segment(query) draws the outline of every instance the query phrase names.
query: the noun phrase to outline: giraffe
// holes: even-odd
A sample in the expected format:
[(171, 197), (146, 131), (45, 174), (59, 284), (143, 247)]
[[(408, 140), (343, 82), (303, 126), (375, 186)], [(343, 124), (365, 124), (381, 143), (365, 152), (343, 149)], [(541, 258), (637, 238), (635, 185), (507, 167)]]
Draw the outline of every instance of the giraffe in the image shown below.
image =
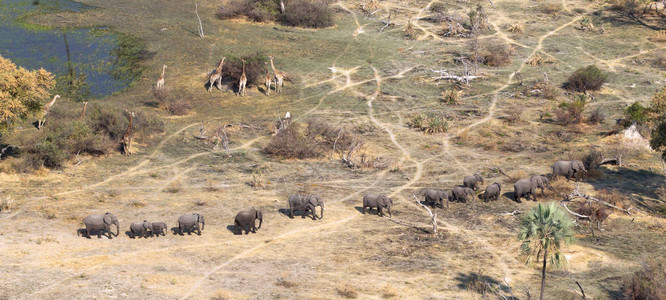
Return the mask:
[(135, 115), (135, 113), (130, 111), (129, 116), (129, 121), (127, 129), (123, 136), (123, 154), (126, 155), (131, 155), (130, 146), (131, 148), (132, 128), (133, 119)]
[(208, 92), (210, 92), (211, 91), (214, 84), (217, 83), (218, 90), (219, 89), (221, 89), (221, 81), (222, 77), (221, 72), (223, 64), (225, 60), (225, 57), (222, 57), (220, 62), (218, 66), (214, 72), (209, 76), (209, 83)]
[(161, 89), (164, 88), (165, 79), (164, 78), (165, 74), (165, 70), (167, 67), (167, 65), (163, 65), (163, 69), (161, 74), (158, 80), (157, 79), (156, 87), (157, 89)]
[(265, 83), (266, 87), (266, 95), (270, 95), (270, 90), (272, 81), (272, 77), (270, 76), (268, 66), (268, 62), (264, 62), (266, 71)]
[(245, 64), (246, 60), (244, 59), (242, 59), (242, 72), (239, 83), (239, 87), (238, 94), (241, 96), (245, 96), (246, 91), (247, 77), (245, 71)]
[(86, 109), (88, 102), (86, 101), (84, 102), (83, 103), (83, 108), (80, 116), (80, 120), (83, 120), (85, 116), (86, 110)]
[(52, 107), (58, 98), (60, 98), (60, 96), (59, 95), (55, 95), (53, 99), (45, 105), (43, 114), (41, 119), (39, 120), (38, 121), (38, 129), (41, 129), (43, 126), (45, 122), (45, 119), (49, 112), (51, 107)]
[(276, 93), (280, 93), (282, 91), (283, 81), (285, 77), (283, 73), (282, 73), (277, 69), (275, 68), (274, 64), (274, 60), (273, 56), (269, 56), (271, 67), (274, 73)]

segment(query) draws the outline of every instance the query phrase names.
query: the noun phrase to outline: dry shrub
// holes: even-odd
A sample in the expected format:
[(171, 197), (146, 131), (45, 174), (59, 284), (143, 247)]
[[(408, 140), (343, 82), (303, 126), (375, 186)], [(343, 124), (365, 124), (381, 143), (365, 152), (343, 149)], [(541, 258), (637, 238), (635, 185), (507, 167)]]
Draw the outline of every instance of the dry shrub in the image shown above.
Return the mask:
[(577, 124), (581, 123), (582, 119), (582, 114), (584, 110), (588, 100), (588, 96), (584, 94), (577, 94), (572, 101), (559, 103), (559, 109), (556, 113), (556, 120), (558, 124), (565, 126), (573, 124)]
[(440, 34), (446, 37), (455, 37), (464, 35), (466, 32), (466, 30), (462, 24), (464, 21), (459, 18), (450, 18), (443, 26), (442, 33)]
[(485, 42), (481, 43), (480, 55), (484, 65), (491, 66), (495, 67), (507, 65), (511, 63), (512, 49), (510, 45), (501, 42), (497, 40), (493, 40)]
[(484, 295), (490, 291), (489, 286), (485, 283), (488, 281), (484, 280), (484, 276), (485, 277), (482, 270), (471, 273), (465, 284), (465, 288), (470, 291), (478, 293)]
[(587, 122), (594, 125), (602, 123), (605, 121), (605, 116), (602, 112), (600, 108), (596, 108), (598, 109), (593, 110), (588, 118)]
[(546, 191), (546, 195), (549, 197), (565, 198), (568, 195), (573, 191), (572, 183), (567, 181), (565, 177), (559, 176), (550, 181), (551, 189)]
[(524, 31), (524, 25), (516, 23), (512, 24), (510, 24), (507, 29), (509, 32), (516, 33), (523, 33)]
[(381, 291), (381, 295), (383, 299), (389, 299), (397, 297), (399, 294), (398, 290), (393, 287), (392, 286), (387, 284), (387, 285), (384, 286)]
[(505, 184), (513, 186), (514, 183), (519, 180), (529, 178), (529, 174), (523, 170), (515, 170), (507, 172), (506, 177), (502, 180)]
[(256, 189), (261, 189), (266, 187), (265, 182), (264, 176), (262, 171), (254, 171), (252, 175), (252, 180), (248, 182), (247, 181), (248, 187), (249, 186)]
[(152, 88), (152, 92), (156, 99), (160, 102), (164, 101), (165, 100), (169, 97), (170, 93), (170, 87), (166, 86), (165, 86), (161, 88), (156, 88), (154, 85)]
[(333, 17), (331, 12), (328, 7), (328, 1), (324, 0), (291, 0), (286, 3), (284, 13), (278, 15), (277, 20), (284, 25), (311, 28), (321, 28), (328, 27), (333, 25)]
[(412, 128), (420, 130), (430, 134), (441, 133), (448, 131), (448, 124), (447, 120), (443, 117), (433, 116), (428, 116), (424, 114), (419, 114), (411, 117), (410, 122), (409, 120), (408, 125)]
[(666, 299), (666, 263), (662, 257), (655, 259), (648, 259), (642, 263), (642, 268), (626, 280), (623, 288), (625, 299), (650, 299), (661, 300)]
[(214, 294), (210, 299), (213, 300), (229, 300), (234, 299), (233, 295), (229, 291), (225, 290), (217, 290)]
[(589, 173), (599, 168), (603, 159), (603, 155), (602, 154), (599, 150), (595, 149), (591, 149), (588, 153), (584, 154), (580, 158), (588, 172)]
[(553, 63), (554, 61), (550, 56), (544, 55), (539, 54), (538, 52), (533, 55), (527, 60), (527, 64), (533, 66), (539, 66), (541, 65)]
[(595, 202), (586, 202), (578, 207), (576, 210), (577, 213), (582, 215), (589, 216), (590, 227), (592, 223), (596, 223), (600, 227), (602, 222), (605, 221), (612, 211), (608, 209), (608, 207), (602, 204)]
[(160, 102), (160, 107), (164, 110), (168, 112), (172, 115), (181, 116), (188, 114), (191, 107), (190, 102), (182, 99), (175, 99), (171, 100)]
[(505, 120), (510, 124), (516, 124), (521, 122), (522, 120), (522, 116), (523, 110), (520, 108), (516, 106), (512, 105), (513, 106), (509, 106), (504, 117)]
[(220, 190), (220, 189), (213, 180), (209, 178), (208, 180), (207, 178), (205, 183), (204, 184), (204, 188), (203, 186), (204, 191), (211, 192), (216, 192)]
[(292, 123), (290, 126), (280, 131), (272, 137), (269, 143), (263, 150), (264, 153), (287, 159), (292, 158), (302, 159), (318, 157), (323, 155), (323, 150), (317, 143), (313, 143), (312, 139), (307, 136), (297, 123)]
[(652, 37), (648, 38), (651, 42), (659, 43), (663, 43), (666, 42), (666, 30), (658, 30), (660, 31), (656, 31)]
[(416, 29), (411, 22), (411, 20), (410, 20), (407, 25), (404, 31), (405, 38), (406, 37), (410, 39), (416, 39), (418, 34)]
[(598, 198), (620, 208), (627, 209), (631, 207), (631, 202), (628, 197), (617, 189), (603, 189), (597, 192), (597, 198)]
[(11, 195), (8, 195), (4, 197), (3, 198), (0, 202), (0, 212), (11, 212), (11, 211), (15, 205), (15, 203)]
[(344, 298), (350, 299), (354, 299), (358, 298), (358, 293), (351, 285), (347, 284), (343, 285), (339, 285), (336, 289), (337, 294)]
[(451, 89), (447, 89), (441, 93), (441, 97), (440, 101), (443, 103), (448, 104), (459, 104), (461, 98), (465, 91), (461, 90)]
[(561, 92), (559, 88), (553, 84), (549, 82), (545, 81), (540, 81), (536, 83), (535, 83), (531, 90), (536, 90), (540, 92), (539, 95), (546, 99), (553, 100), (558, 98), (561, 94)]
[(298, 286), (298, 283), (293, 281), (286, 280), (278, 276), (276, 284), (277, 286), (281, 286), (287, 288), (292, 288)]
[(170, 193), (178, 193), (182, 191), (183, 187), (182, 183), (179, 179), (168, 184), (163, 190), (163, 192)]
[(129, 205), (135, 208), (140, 208), (145, 206), (146, 204), (146, 203), (139, 200), (134, 199), (130, 199), (128, 203)]
[(549, 2), (545, 2), (538, 5), (538, 7), (539, 11), (545, 14), (555, 14), (559, 13), (562, 9), (563, 8), (561, 3)]

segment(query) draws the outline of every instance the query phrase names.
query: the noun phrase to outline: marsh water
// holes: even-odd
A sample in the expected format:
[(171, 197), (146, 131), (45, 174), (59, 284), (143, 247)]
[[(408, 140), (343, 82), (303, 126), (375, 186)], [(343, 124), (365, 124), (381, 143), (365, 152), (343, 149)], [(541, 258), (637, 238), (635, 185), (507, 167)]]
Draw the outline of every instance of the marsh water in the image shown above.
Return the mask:
[[(73, 29), (51, 28), (32, 25), (23, 21), (35, 13), (65, 11), (82, 11), (90, 8), (82, 4), (66, 0), (0, 0), (0, 55), (11, 60), (17, 65), (30, 70), (42, 68), (56, 75), (58, 90), (66, 90), (79, 97), (100, 97), (118, 92), (129, 86), (132, 81), (132, 76), (127, 76), (118, 71), (118, 35), (103, 28), (79, 28)], [(62, 24), (66, 24), (67, 20), (63, 20)]]

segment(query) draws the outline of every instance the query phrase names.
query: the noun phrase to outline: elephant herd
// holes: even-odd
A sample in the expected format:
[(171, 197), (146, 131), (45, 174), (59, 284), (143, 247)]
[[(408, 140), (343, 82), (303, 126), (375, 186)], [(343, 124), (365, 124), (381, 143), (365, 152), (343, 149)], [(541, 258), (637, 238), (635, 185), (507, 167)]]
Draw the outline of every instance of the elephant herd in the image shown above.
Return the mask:
[[(79, 229), (78, 234), (82, 233), (85, 237), (90, 238), (92, 234), (96, 234), (99, 239), (103, 234), (110, 239), (114, 236), (119, 236), (119, 222), (116, 216), (107, 211), (104, 215), (99, 215), (95, 214), (87, 216), (83, 221), (86, 229)], [(289, 197), (288, 201), (289, 205), (289, 217), (293, 219), (294, 211), (303, 211), (303, 217), (307, 216), (308, 212), (312, 212), (312, 220), (322, 219), (324, 214), (324, 201), (319, 195), (305, 195), (297, 194)], [(233, 234), (239, 234), (252, 232), (254, 233), (261, 228), (263, 221), (263, 215), (260, 210), (252, 209), (251, 210), (238, 212), (234, 219)], [(150, 222), (145, 220), (141, 222), (132, 223), (127, 234), (130, 238), (142, 237), (144, 238), (162, 235), (166, 236), (167, 224), (163, 222)], [(205, 226), (205, 220), (203, 215), (197, 213), (181, 215), (178, 219), (178, 228), (172, 228), (172, 233), (183, 235), (184, 231), (190, 234), (193, 232), (200, 235)], [(391, 217), (392, 199), (384, 195), (368, 194), (363, 197), (363, 212), (365, 215), (365, 208), (373, 209), (377, 209), (378, 215), (383, 216), (385, 209)], [(317, 215), (316, 207), (321, 207), (321, 215)], [(116, 233), (114, 234), (112, 230), (112, 226), (116, 226)], [(256, 226), (256, 220), (259, 220), (259, 227)]]
[[(514, 201), (521, 203), (521, 198), (536, 201), (536, 190), (540, 188), (543, 195), (545, 188), (550, 188), (549, 178), (553, 178), (557, 176), (564, 176), (568, 180), (572, 179), (579, 180), (587, 171), (582, 162), (578, 160), (570, 161), (557, 161), (552, 167), (552, 173), (546, 176), (541, 175), (533, 176), (527, 179), (520, 179), (514, 183)], [(466, 202), (469, 196), (473, 197), (475, 193), (484, 182), (484, 178), (480, 174), (475, 174), (464, 177), (463, 184), (455, 187), (449, 191), (438, 189), (428, 189), (424, 190), (424, 203), (433, 206), (443, 207), (445, 202), (448, 208), (448, 202), (452, 201), (461, 202)], [(485, 201), (493, 201), (498, 199), (502, 191), (502, 187), (501, 183), (495, 182), (486, 187), (484, 192), (479, 197)]]

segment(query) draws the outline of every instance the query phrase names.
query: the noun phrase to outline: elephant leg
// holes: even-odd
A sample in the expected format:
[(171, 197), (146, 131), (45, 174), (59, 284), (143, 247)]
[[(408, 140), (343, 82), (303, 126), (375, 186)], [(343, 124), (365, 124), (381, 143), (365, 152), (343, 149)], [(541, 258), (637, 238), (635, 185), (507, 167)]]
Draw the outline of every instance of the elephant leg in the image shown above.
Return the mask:
[(289, 217), (293, 219), (294, 217), (293, 216), (293, 212), (294, 212), (293, 208), (290, 207), (290, 212)]
[(379, 213), (377, 213), (379, 216), (383, 216), (383, 208), (381, 206), (377, 206), (377, 212)]
[(366, 214), (366, 210), (364, 209), (366, 209), (365, 204), (362, 208), (362, 214)]

